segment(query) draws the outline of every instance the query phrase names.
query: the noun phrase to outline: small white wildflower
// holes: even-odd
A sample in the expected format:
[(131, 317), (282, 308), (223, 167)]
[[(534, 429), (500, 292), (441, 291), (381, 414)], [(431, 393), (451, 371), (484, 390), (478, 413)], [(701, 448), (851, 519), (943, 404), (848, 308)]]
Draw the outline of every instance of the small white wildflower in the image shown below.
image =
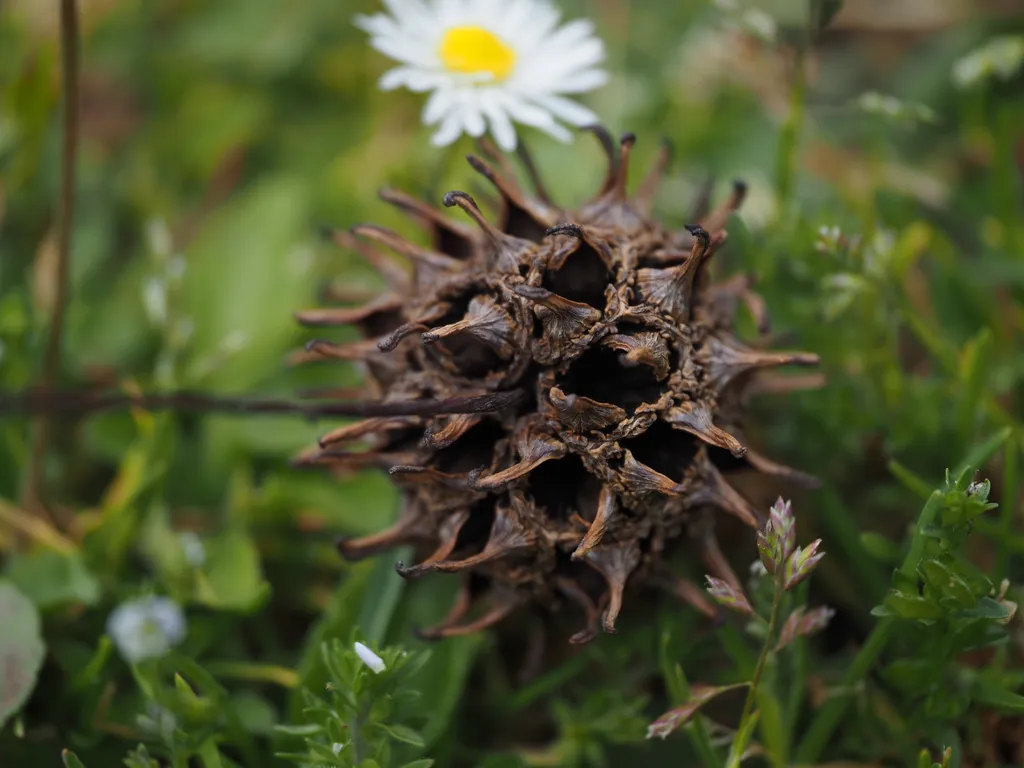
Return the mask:
[(191, 566), (195, 568), (200, 568), (205, 564), (206, 558), (206, 554), (205, 547), (199, 535), (192, 531), (184, 531), (179, 533), (178, 537), (186, 562)]
[(386, 666), (381, 658), (369, 648), (360, 642), (356, 642), (354, 648), (357, 654), (364, 664), (377, 674), (379, 674), (385, 670)]
[(170, 598), (158, 596), (132, 599), (123, 603), (112, 612), (107, 623), (107, 632), (123, 657), (130, 663), (136, 663), (145, 659), (161, 656), (182, 641), (187, 633), (187, 622), (182, 609)]
[(248, 343), (248, 336), (245, 331), (235, 329), (224, 338), (219, 346), (219, 351), (223, 354), (230, 355), (238, 353), (246, 347)]
[(181, 282), (187, 270), (187, 261), (182, 255), (177, 254), (168, 261), (165, 271), (166, 277), (171, 284), (176, 285)]
[(745, 10), (739, 17), (739, 24), (744, 31), (757, 38), (770, 43), (775, 41), (777, 34), (777, 25), (774, 18), (760, 9), (753, 8)]
[(421, 114), (424, 124), (439, 126), (431, 141), (437, 146), (449, 145), (464, 133), (478, 138), (489, 129), (497, 144), (505, 151), (512, 151), (518, 142), (512, 121), (537, 128), (560, 140), (568, 141), (572, 135), (558, 120), (578, 127), (599, 122), (596, 114), (565, 96), (584, 93), (607, 83), (607, 73), (597, 66), (605, 59), (605, 49), (590, 20), (576, 20), (559, 27), (560, 13), (550, 0), (383, 0), (390, 14), (358, 15), (355, 24), (371, 35), (371, 46), (401, 64), (383, 75), (378, 86), (384, 91), (404, 87), (415, 92), (432, 92)]
[(996, 78), (1006, 81), (1015, 76), (1024, 62), (1024, 36), (1016, 35), (1003, 35), (992, 39), (960, 59), (955, 64), (952, 71), (952, 79), (955, 86), (964, 90), (976, 87), (986, 80)]
[(143, 290), (143, 303), (147, 316), (152, 324), (158, 327), (163, 327), (167, 321), (167, 286), (164, 280), (158, 277), (152, 277), (146, 280)]
[(170, 256), (173, 247), (172, 240), (172, 235), (165, 219), (161, 218), (154, 218), (147, 221), (145, 226), (146, 234), (146, 238), (150, 249), (154, 254), (162, 259)]
[(332, 751), (335, 756), (338, 756), (344, 748), (345, 744), (338, 742), (334, 742), (332, 745)]

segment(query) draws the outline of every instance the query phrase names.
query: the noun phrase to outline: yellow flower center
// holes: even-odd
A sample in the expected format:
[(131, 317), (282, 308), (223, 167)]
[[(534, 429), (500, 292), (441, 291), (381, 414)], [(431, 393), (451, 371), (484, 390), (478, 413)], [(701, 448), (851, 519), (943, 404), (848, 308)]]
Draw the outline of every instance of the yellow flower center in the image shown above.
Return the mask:
[(510, 74), (515, 64), (516, 56), (514, 51), (492, 32), (477, 26), (460, 26), (448, 30), (441, 41), (439, 53), (444, 66), (450, 71), (465, 74), (489, 73), (497, 80), (502, 80)]

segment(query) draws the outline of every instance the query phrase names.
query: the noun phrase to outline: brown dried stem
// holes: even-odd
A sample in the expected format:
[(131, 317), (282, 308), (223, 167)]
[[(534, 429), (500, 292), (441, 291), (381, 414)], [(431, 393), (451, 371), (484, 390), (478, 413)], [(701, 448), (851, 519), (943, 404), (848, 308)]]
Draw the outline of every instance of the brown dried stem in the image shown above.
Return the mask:
[(312, 419), (335, 417), (429, 416), (488, 412), (497, 411), (521, 402), (526, 395), (523, 389), (474, 396), (390, 402), (359, 401), (347, 402), (310, 403), (270, 399), (247, 399), (223, 397), (185, 391), (162, 394), (91, 393), (72, 390), (30, 390), (23, 392), (0, 392), (0, 415), (73, 413), (78, 414), (114, 409), (171, 410), (181, 412), (215, 412), (225, 414), (292, 414)]
[[(63, 117), (62, 122), (61, 191), (58, 225), (58, 254), (55, 299), (42, 372), (42, 381), (45, 388), (52, 387), (59, 374), (64, 319), (67, 300), (71, 252), (71, 236), (74, 218), (74, 197), (78, 131), (79, 28), (78, 11), (75, 0), (61, 0), (61, 46)], [(25, 502), (29, 510), (49, 518), (42, 499), (42, 467), (50, 432), (49, 414), (43, 411), (34, 432), (25, 489)]]

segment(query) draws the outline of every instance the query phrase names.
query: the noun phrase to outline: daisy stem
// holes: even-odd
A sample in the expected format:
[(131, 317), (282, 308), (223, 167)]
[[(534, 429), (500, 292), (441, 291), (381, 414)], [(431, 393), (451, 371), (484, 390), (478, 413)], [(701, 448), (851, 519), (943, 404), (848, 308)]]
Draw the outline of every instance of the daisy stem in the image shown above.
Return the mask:
[(750, 684), (737, 730), (736, 737), (731, 747), (725, 768), (739, 768), (747, 740), (750, 736), (748, 722), (752, 715), (761, 678), (774, 645), (774, 636), (783, 596), (783, 582), (784, 568), (776, 568), (772, 606), (764, 641)]

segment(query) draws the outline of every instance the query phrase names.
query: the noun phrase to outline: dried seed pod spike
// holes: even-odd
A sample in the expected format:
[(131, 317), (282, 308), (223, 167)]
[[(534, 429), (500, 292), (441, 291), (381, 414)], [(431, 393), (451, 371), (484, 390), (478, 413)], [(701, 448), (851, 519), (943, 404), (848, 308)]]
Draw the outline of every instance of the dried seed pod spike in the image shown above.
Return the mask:
[(468, 614), (473, 604), (472, 595), (468, 576), (462, 580), (459, 591), (448, 612), (438, 624), (431, 628), (416, 628), (413, 633), (421, 639), (428, 640), (439, 639), (438, 632), (449, 626), (455, 625)]
[(514, 290), (517, 295), (542, 307), (545, 311), (537, 313), (550, 336), (557, 338), (572, 337), (601, 319), (601, 312), (586, 304), (569, 300), (540, 287), (517, 285)]
[(714, 576), (726, 582), (739, 592), (743, 593), (743, 587), (740, 580), (722, 552), (711, 525), (705, 525), (699, 535), (699, 539), (701, 558), (708, 571)]
[(752, 528), (758, 528), (762, 517), (743, 496), (738, 493), (725, 479), (714, 465), (708, 460), (706, 452), (702, 451), (698, 460), (703, 484), (702, 488), (689, 496), (690, 504), (706, 504), (723, 510), (733, 515)]
[(371, 418), (337, 428), (319, 438), (317, 443), (322, 448), (359, 439), (371, 434), (399, 429), (417, 425), (421, 420), (417, 417), (402, 416), (404, 417), (381, 417)]
[(497, 473), (484, 477), (471, 477), (471, 486), (477, 490), (498, 489), (519, 478), (524, 476), (545, 462), (562, 458), (566, 452), (566, 445), (549, 437), (534, 435), (530, 435), (526, 439), (519, 441), (519, 453), (521, 460), (517, 463)]
[(688, 321), (691, 315), (695, 283), (710, 250), (710, 238), (705, 230), (698, 226), (686, 227), (695, 237), (690, 256), (684, 264), (664, 269), (647, 268), (636, 271), (636, 288), (639, 295), (646, 303), (655, 305), (671, 317), (682, 322)]
[(648, 466), (637, 461), (631, 451), (626, 448), (620, 474), (624, 488), (637, 495), (645, 495), (649, 493), (657, 493), (672, 496), (678, 495), (680, 488), (679, 484)]
[(732, 340), (728, 342), (720, 338), (713, 340), (711, 347), (711, 357), (709, 367), (709, 380), (720, 391), (737, 376), (751, 370), (789, 365), (817, 366), (820, 358), (815, 354), (796, 352), (766, 352), (747, 348)]
[[(505, 175), (496, 174), (494, 169), (480, 158), (469, 154), (466, 159), (473, 169), (489, 181), (498, 191), (506, 208), (506, 217), (510, 209), (518, 209), (531, 219), (536, 227), (541, 230), (552, 225), (557, 221), (558, 215), (557, 210), (543, 199), (535, 200), (526, 196), (512, 180), (513, 176), (510, 169), (505, 168)], [(534, 183), (540, 183), (538, 178)]]
[(791, 482), (795, 482), (808, 488), (817, 488), (821, 486), (820, 480), (812, 475), (776, 462), (752, 450), (748, 450), (745, 457), (748, 463), (759, 472), (766, 475), (782, 478)]
[(456, 561), (441, 561), (434, 563), (433, 569), (442, 572), (456, 572), (470, 569), (486, 562), (497, 559), (514, 551), (530, 547), (537, 538), (526, 526), (514, 507), (497, 507), (489, 538), (481, 553)]
[(397, 253), (412, 260), (443, 271), (458, 272), (464, 269), (463, 262), (441, 253), (423, 247), (406, 240), (396, 233), (383, 227), (370, 224), (355, 225), (351, 230), (353, 234), (383, 244)]
[(603, 429), (617, 424), (626, 418), (627, 414), (623, 409), (612, 404), (604, 403), (573, 394), (567, 395), (557, 387), (552, 387), (549, 393), (549, 399), (562, 425), (575, 432)]
[(429, 629), (419, 630), (418, 635), (423, 639), (441, 639), (468, 635), (482, 631), (498, 623), (511, 613), (522, 602), (522, 596), (512, 592), (504, 591), (497, 595), (492, 595), (491, 601), (492, 605), (490, 609), (477, 619), (466, 624), (451, 623)]
[(634, 335), (617, 334), (604, 338), (603, 344), (617, 351), (624, 353), (621, 359), (622, 364), (627, 367), (634, 367), (640, 365), (645, 365), (652, 369), (656, 381), (662, 381), (669, 375), (670, 359), (668, 346), (663, 338), (656, 333), (647, 332)]
[(517, 145), (517, 154), (521, 161), (533, 186), (538, 199), (549, 206), (553, 205), (551, 197), (533, 159), (532, 155), (529, 151), (524, 142), (520, 141)]
[(300, 324), (306, 327), (328, 327), (348, 325), (362, 321), (377, 313), (392, 312), (399, 310), (403, 305), (403, 299), (401, 295), (396, 293), (385, 293), (361, 306), (354, 307), (313, 309), (295, 313), (295, 317)]
[(375, 355), (379, 352), (377, 340), (365, 340), (343, 344), (339, 344), (323, 339), (313, 339), (306, 343), (304, 350), (306, 360), (314, 360), (332, 359), (348, 361), (358, 361), (365, 360)]
[(614, 188), (618, 174), (618, 167), (619, 159), (614, 140), (610, 132), (602, 125), (597, 124), (582, 127), (596, 136), (607, 158), (608, 166), (598, 197), (603, 197)]
[(627, 188), (630, 153), (636, 141), (636, 136), (632, 133), (624, 133), (620, 139), (618, 161), (615, 168), (615, 176), (611, 187), (606, 191), (609, 198), (618, 202), (624, 202), (627, 197)]
[(659, 145), (657, 157), (648, 174), (641, 183), (633, 198), (633, 205), (641, 215), (648, 215), (652, 209), (655, 196), (667, 170), (671, 164), (673, 156), (673, 146), (669, 139), (663, 137)]
[(717, 232), (723, 229), (731, 214), (740, 208), (747, 194), (747, 185), (744, 181), (737, 179), (732, 182), (731, 194), (719, 206), (702, 220), (701, 224), (710, 232)]
[(421, 338), (424, 344), (431, 344), (454, 334), (467, 333), (483, 342), (493, 349), (504, 359), (510, 359), (515, 351), (512, 343), (513, 321), (510, 315), (490, 296), (482, 295), (473, 298), (465, 315), (461, 320), (447, 325), (430, 329), (422, 334)]
[(447, 448), (482, 420), (481, 415), (471, 414), (461, 414), (450, 417), (442, 427), (438, 428), (431, 426), (426, 430), (421, 442), (424, 447), (436, 449)]
[(598, 621), (600, 617), (600, 610), (596, 607), (591, 599), (575, 580), (564, 577), (557, 577), (555, 581), (557, 587), (560, 592), (581, 607), (585, 616), (585, 628), (574, 634), (568, 641), (572, 644), (585, 644), (595, 637), (598, 631)]
[(391, 259), (360, 241), (350, 232), (329, 227), (323, 227), (323, 235), (342, 248), (356, 253), (373, 269), (381, 276), (392, 290), (401, 293), (408, 292), (410, 284), (410, 277), (408, 273)]
[(432, 569), (434, 565), (446, 559), (456, 547), (459, 533), (470, 515), (469, 510), (463, 509), (447, 517), (440, 525), (438, 535), (440, 542), (436, 550), (421, 563), (411, 566), (406, 566), (401, 560), (395, 564), (395, 571), (404, 578), (415, 578)]
[(376, 534), (359, 538), (339, 537), (335, 539), (335, 546), (343, 558), (348, 561), (355, 561), (404, 544), (426, 533), (424, 522), (414, 511), (407, 508), (396, 522), (390, 527)]
[(453, 220), (432, 206), (399, 190), (384, 188), (379, 191), (379, 197), (383, 200), (408, 213), (430, 224), (446, 231), (470, 243), (474, 240), (474, 230), (460, 222)]
[(733, 456), (742, 457), (747, 453), (747, 449), (732, 435), (712, 423), (711, 411), (706, 403), (698, 402), (687, 402), (670, 410), (664, 414), (663, 418), (674, 427), (685, 431), (696, 436), (708, 444), (728, 450)]
[(615, 623), (622, 606), (623, 596), (626, 583), (640, 562), (640, 549), (635, 539), (621, 544), (604, 545), (589, 552), (584, 559), (586, 563), (602, 574), (608, 586), (608, 606), (603, 616), (603, 630), (611, 635), (616, 633)]
[(577, 560), (585, 556), (600, 544), (608, 524), (617, 508), (617, 499), (613, 491), (605, 485), (600, 492), (595, 516), (586, 534), (571, 556), (572, 560)]

